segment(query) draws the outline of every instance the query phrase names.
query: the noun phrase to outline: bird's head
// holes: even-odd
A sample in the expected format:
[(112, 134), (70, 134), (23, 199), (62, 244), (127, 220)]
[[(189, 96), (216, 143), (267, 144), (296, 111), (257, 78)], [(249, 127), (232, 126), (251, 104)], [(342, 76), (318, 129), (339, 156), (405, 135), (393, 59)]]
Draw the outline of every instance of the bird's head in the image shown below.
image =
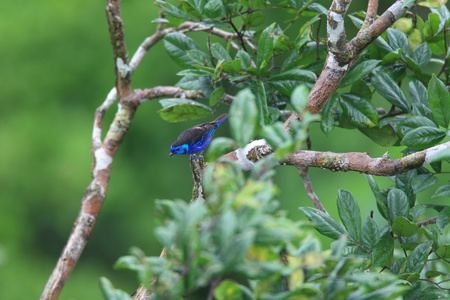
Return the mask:
[(173, 144), (170, 149), (170, 152), (169, 157), (176, 154), (178, 155), (182, 154), (186, 154), (188, 151), (188, 145), (186, 144), (181, 144), (183, 145), (175, 146), (174, 148)]

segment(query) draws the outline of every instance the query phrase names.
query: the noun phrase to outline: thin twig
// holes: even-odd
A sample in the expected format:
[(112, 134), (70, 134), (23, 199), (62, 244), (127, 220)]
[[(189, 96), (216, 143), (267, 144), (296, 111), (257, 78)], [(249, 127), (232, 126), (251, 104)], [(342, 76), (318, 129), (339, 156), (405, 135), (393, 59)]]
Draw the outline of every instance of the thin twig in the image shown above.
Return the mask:
[(315, 193), (313, 188), (312, 183), (308, 174), (308, 168), (306, 167), (300, 167), (298, 168), (299, 174), (303, 180), (305, 189), (309, 198), (311, 199), (315, 207), (325, 213), (328, 214), (328, 213)]

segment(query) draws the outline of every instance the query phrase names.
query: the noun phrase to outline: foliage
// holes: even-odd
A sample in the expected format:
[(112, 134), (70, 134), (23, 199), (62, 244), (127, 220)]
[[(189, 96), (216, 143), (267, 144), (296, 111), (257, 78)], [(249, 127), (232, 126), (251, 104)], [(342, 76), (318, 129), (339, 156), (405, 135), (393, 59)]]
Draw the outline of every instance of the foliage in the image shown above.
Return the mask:
[[(201, 90), (205, 98), (199, 101), (162, 99), (161, 117), (170, 122), (188, 120), (211, 113), (223, 105), (225, 93), (235, 96), (229, 109), (233, 141), (223, 139), (212, 143), (208, 151), (216, 158), (231, 145), (243, 146), (256, 137), (263, 137), (274, 150), (273, 154), (260, 160), (251, 172), (245, 174), (232, 162), (220, 160), (210, 163), (204, 174), (204, 196), (192, 202), (161, 200), (157, 202), (160, 224), (155, 230), (158, 240), (167, 250), (167, 257), (147, 257), (140, 250), (134, 249), (131, 255), (120, 258), (115, 267), (136, 271), (140, 282), (152, 289), (154, 299), (176, 299), (182, 297), (198, 299), (394, 299), (401, 295), (406, 299), (448, 297), (450, 242), (447, 235), (450, 215), (450, 207), (416, 203), (417, 194), (432, 188), (443, 168), (448, 168), (449, 152), (445, 152), (427, 168), (422, 167), (390, 178), (393, 184), (385, 190), (380, 189), (372, 176), (366, 176), (382, 221), (376, 222), (373, 215), (362, 217), (356, 200), (350, 191), (338, 190), (337, 209), (342, 225), (325, 212), (309, 207), (300, 208), (320, 234), (335, 240), (331, 250), (323, 250), (307, 224), (292, 221), (279, 208), (275, 198), (277, 189), (273, 183), (276, 162), (307, 144), (309, 125), (319, 120), (324, 133), (331, 134), (334, 128), (357, 129), (379, 145), (404, 147), (404, 155), (437, 145), (448, 137), (450, 124), (449, 62), (450, 52), (446, 39), (446, 31), (450, 30), (450, 14), (445, 5), (421, 3), (432, 8), (426, 20), (414, 12), (398, 21), (364, 51), (323, 109), (320, 118), (305, 111), (309, 92), (322, 68), (326, 57), (324, 40), (314, 34), (325, 18), (327, 9), (313, 1), (267, 1), (187, 0), (174, 4), (158, 0), (164, 16), (154, 21), (174, 27), (188, 21), (205, 31), (216, 29), (228, 30), (235, 36), (214, 43), (209, 36), (205, 45), (198, 45), (186, 32), (174, 31), (164, 38), (164, 45), (169, 55), (182, 69), (178, 86), (184, 89)], [(290, 16), (285, 24), (266, 24), (265, 10), (281, 10)], [(291, 121), (289, 132), (284, 129), (281, 116), (286, 107), (301, 115), (301, 121)], [(104, 279), (101, 286), (107, 299), (126, 299)], [(359, 29), (365, 17), (364, 11), (349, 15), (353, 23)], [(437, 187), (435, 196), (450, 197), (450, 183)], [(302, 16), (309, 18), (293, 35), (290, 28)], [(436, 218), (435, 225), (421, 224), (429, 215)]]

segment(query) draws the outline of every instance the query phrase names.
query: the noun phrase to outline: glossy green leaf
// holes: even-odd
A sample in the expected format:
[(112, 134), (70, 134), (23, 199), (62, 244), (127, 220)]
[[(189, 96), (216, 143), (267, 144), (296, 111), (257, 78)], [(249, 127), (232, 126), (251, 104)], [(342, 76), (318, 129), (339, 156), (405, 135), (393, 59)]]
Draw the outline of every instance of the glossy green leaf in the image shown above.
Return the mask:
[(436, 225), (442, 235), (444, 229), (450, 222), (450, 207), (448, 207), (446, 208), (440, 212), (436, 218)]
[(420, 278), (420, 274), (418, 273), (402, 273), (404, 274), (399, 274), (398, 277), (400, 280), (404, 280), (409, 282), (412, 283), (417, 282)]
[(253, 94), (248, 88), (239, 92), (236, 96), (230, 108), (229, 115), (230, 113), (230, 119), (231, 133), (233, 137), (241, 146), (246, 144), (255, 137), (258, 128), (259, 118), (258, 111), (256, 103), (256, 98)]
[(200, 117), (208, 115), (212, 115), (213, 112), (211, 108), (205, 105), (195, 101), (186, 99), (178, 98), (172, 99), (164, 99), (159, 101), (163, 108), (157, 112), (163, 120), (170, 122), (179, 122), (197, 119)]
[(400, 49), (398, 48), (402, 49), (402, 53), (405, 55), (408, 55), (410, 50), (408, 40), (406, 34), (399, 30), (398, 29), (388, 28), (387, 31), (387, 35), (389, 43), (389, 44), (393, 50)]
[(267, 82), (268, 85), (274, 89), (290, 97), (295, 88), (302, 83), (306, 82), (310, 83), (314, 83), (317, 78), (313, 72), (306, 70), (292, 70), (285, 72), (272, 76)]
[(427, 43), (422, 43), (413, 50), (411, 54), (411, 57), (413, 60), (419, 67), (424, 68), (430, 61), (432, 53), (430, 48)]
[(411, 116), (404, 119), (400, 122), (398, 126), (398, 130), (401, 136), (403, 136), (411, 130), (416, 129), (423, 126), (436, 127), (434, 123), (429, 119), (425, 117), (421, 116)]
[(413, 252), (409, 255), (406, 261), (406, 267), (405, 272), (412, 273), (420, 273), (424, 267), (430, 253), (432, 241), (428, 241), (426, 242), (421, 244), (415, 248)]
[(352, 68), (343, 79), (340, 84), (339, 87), (344, 87), (352, 84), (364, 78), (374, 70), (376, 66), (380, 63), (380, 60), (365, 60), (363, 61)]
[(376, 200), (378, 209), (381, 215), (387, 220), (389, 216), (387, 203), (387, 199), (381, 192), (379, 188), (372, 175), (368, 175), (366, 174), (365, 176), (368, 182), (373, 194), (375, 195)]
[(437, 177), (431, 174), (421, 174), (414, 177), (411, 182), (411, 185), (415, 192), (416, 193), (418, 193), (427, 189), (433, 185), (438, 181)]
[(336, 112), (338, 108), (338, 99), (336, 94), (333, 94), (322, 109), (321, 112), (322, 119), (321, 120), (321, 128), (324, 133), (328, 133), (331, 132), (334, 127), (336, 115)]
[(433, 127), (427, 126), (423, 126), (418, 128), (408, 131), (404, 137), (401, 142), (402, 145), (405, 145), (413, 149), (422, 149), (430, 147), (435, 145), (445, 138), (446, 134), (443, 130)]
[(215, 106), (221, 100), (225, 93), (225, 88), (221, 87), (217, 87), (210, 96), (209, 103), (210, 106)]
[(420, 228), (414, 223), (413, 223), (404, 217), (399, 217), (395, 218), (392, 226), (393, 232), (398, 235), (404, 237), (409, 237), (419, 232)]
[(409, 94), (413, 105), (416, 104), (422, 103), (423, 104), (428, 105), (428, 92), (426, 87), (420, 81), (416, 80), (411, 80), (409, 83)]
[(368, 216), (365, 221), (362, 227), (361, 238), (361, 243), (363, 247), (367, 250), (371, 251), (375, 246), (378, 241), (379, 235), (379, 233), (377, 225), (375, 221), (369, 216)]
[(403, 92), (393, 79), (385, 72), (379, 70), (374, 73), (371, 79), (371, 81), (375, 88), (378, 93), (380, 94), (388, 101), (393, 105), (394, 105), (406, 112), (411, 112), (411, 108)]
[(389, 264), (393, 257), (394, 247), (394, 240), (389, 231), (390, 230), (385, 230), (380, 237), (373, 250), (372, 255), (373, 261), (373, 265), (378, 266), (384, 266)]
[(350, 94), (342, 94), (340, 98), (340, 102), (343, 109), (344, 113), (353, 125), (358, 128), (362, 127), (363, 128), (369, 127), (370, 128), (378, 126), (378, 114), (374, 105), (369, 101), (363, 98)]
[(197, 11), (200, 15), (203, 14), (204, 9), (206, 4), (206, 0), (184, 0), (188, 3)]
[(407, 66), (416, 73), (418, 74), (422, 74), (422, 68), (418, 65), (416, 61), (415, 61), (410, 57), (407, 55), (405, 55), (404, 59), (405, 59)]
[(223, 4), (221, 0), (212, 0), (208, 2), (207, 2), (204, 8), (204, 11), (205, 13), (208, 17), (213, 19), (218, 18), (224, 15), (225, 13), (224, 5)]
[(311, 207), (300, 207), (300, 210), (302, 210), (310, 221), (314, 223), (315, 228), (322, 234), (326, 236), (336, 240), (340, 238), (344, 233), (345, 235), (345, 230), (333, 219), (327, 214), (321, 211)]
[(384, 66), (388, 66), (393, 64), (400, 58), (402, 54), (402, 50), (399, 48), (394, 51), (389, 53), (383, 57), (382, 61), (382, 65)]
[(428, 88), (428, 98), (432, 112), (434, 117), (441, 126), (448, 129), (450, 122), (450, 93), (444, 83), (433, 74), (432, 78), (429, 83)]
[(260, 37), (258, 42), (258, 46), (256, 58), (256, 66), (259, 71), (267, 69), (270, 65), (273, 52), (274, 43), (273, 40), (273, 34), (275, 23), (265, 29), (262, 33)]
[(164, 39), (164, 45), (170, 57), (179, 65), (184, 68), (189, 68), (194, 62), (188, 55), (188, 51), (195, 50), (202, 51), (193, 40), (185, 35), (181, 33), (177, 32), (173, 32), (166, 35)]
[(339, 216), (343, 224), (346, 229), (349, 236), (353, 241), (358, 242), (361, 236), (361, 217), (359, 207), (355, 199), (351, 193), (347, 191), (343, 190), (339, 190), (337, 200), (337, 205)]
[(387, 202), (389, 211), (389, 218), (391, 225), (395, 219), (400, 216), (405, 218), (408, 214), (409, 210), (409, 202), (407, 196), (404, 191), (401, 190), (396, 188), (394, 188), (389, 191), (387, 198)]
[(156, 4), (162, 8), (163, 8), (164, 14), (167, 16), (171, 16), (182, 19), (187, 20), (189, 20), (190, 19), (188, 15), (186, 14), (181, 10), (175, 6), (171, 4), (161, 0), (157, 0), (156, 3)]
[(450, 197), (450, 184), (448, 184), (446, 185), (440, 186), (436, 191), (434, 195), (431, 197)]

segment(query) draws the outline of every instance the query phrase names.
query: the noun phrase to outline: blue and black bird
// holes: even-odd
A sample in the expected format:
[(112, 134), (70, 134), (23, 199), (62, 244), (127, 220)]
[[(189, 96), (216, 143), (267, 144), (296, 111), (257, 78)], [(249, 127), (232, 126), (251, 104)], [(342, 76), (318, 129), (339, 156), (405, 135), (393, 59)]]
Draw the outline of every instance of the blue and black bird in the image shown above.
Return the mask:
[(214, 121), (197, 125), (182, 132), (177, 139), (171, 146), (169, 156), (176, 154), (192, 154), (203, 151), (209, 144), (214, 133), (216, 128), (228, 117), (227, 113), (221, 115)]

